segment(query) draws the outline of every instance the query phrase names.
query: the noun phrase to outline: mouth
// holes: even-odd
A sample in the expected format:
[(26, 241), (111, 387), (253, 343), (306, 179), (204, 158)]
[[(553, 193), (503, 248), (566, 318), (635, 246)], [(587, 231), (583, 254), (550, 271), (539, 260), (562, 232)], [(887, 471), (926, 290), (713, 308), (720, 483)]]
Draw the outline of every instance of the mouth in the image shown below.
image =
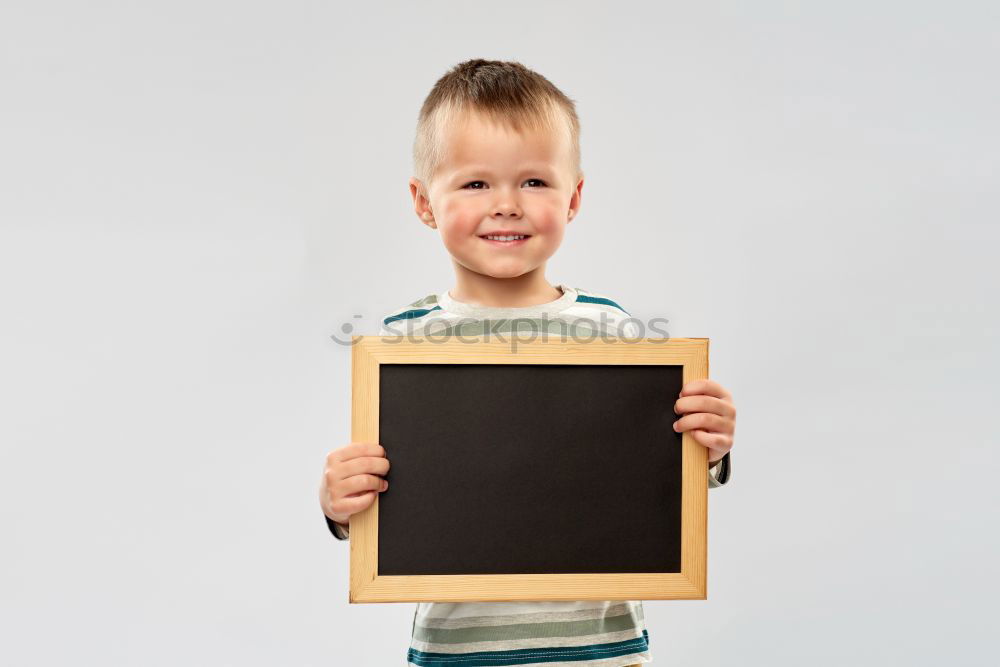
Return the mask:
[(478, 237), (492, 245), (503, 247), (510, 247), (523, 245), (532, 235), (507, 233), (482, 235)]

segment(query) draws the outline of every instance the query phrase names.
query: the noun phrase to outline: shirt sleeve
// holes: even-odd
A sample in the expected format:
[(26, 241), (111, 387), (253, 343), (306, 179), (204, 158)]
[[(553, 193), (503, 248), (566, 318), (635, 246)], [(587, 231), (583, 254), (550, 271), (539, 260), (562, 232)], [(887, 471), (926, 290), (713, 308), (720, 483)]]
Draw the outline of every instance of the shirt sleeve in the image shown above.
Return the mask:
[(726, 484), (729, 480), (731, 476), (731, 451), (725, 454), (723, 458), (718, 461), (715, 466), (711, 467), (708, 472), (709, 476), (709, 488), (715, 488)]
[(327, 523), (327, 526), (331, 533), (339, 540), (345, 540), (349, 539), (349, 527), (343, 527), (324, 515)]

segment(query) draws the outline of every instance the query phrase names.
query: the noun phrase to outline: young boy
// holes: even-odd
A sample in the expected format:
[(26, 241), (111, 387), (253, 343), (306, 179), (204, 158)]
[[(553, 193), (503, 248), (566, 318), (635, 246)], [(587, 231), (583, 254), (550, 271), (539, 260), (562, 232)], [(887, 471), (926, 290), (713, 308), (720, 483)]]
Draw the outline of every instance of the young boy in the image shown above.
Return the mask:
[[(511, 332), (527, 319), (534, 330), (546, 325), (552, 333), (597, 331), (631, 338), (642, 334), (618, 302), (588, 290), (547, 282), (545, 262), (558, 250), (566, 227), (579, 211), (583, 181), (578, 140), (579, 126), (574, 103), (545, 78), (518, 63), (477, 59), (458, 64), (437, 82), (421, 108), (414, 150), (415, 176), (409, 183), (417, 216), (427, 227), (437, 230), (452, 259), (457, 283), (448, 291), (423, 297), (385, 316), (378, 335), (421, 334)], [(519, 664), (625, 666), (652, 661), (641, 601), (419, 603), (414, 615), (408, 665), (508, 665)], [(353, 442), (328, 453), (320, 495), (328, 526), (338, 540), (349, 538), (348, 517), (369, 507), (389, 483), (383, 478), (391, 464), (378, 443)], [(728, 481), (736, 413), (729, 392), (709, 379), (686, 384), (672, 409), (680, 416), (674, 429), (691, 432), (695, 440), (709, 449), (709, 486), (715, 488)]]

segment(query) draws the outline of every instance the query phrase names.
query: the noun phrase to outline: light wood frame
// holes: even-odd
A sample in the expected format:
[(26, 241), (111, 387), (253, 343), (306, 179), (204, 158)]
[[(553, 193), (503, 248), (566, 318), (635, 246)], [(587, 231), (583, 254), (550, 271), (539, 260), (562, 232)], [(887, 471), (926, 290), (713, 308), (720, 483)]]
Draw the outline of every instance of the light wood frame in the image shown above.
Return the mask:
[[(592, 573), (386, 576), (378, 574), (378, 495), (372, 506), (350, 518), (350, 602), (503, 601), (706, 599), (708, 453), (688, 432), (682, 433), (681, 573)], [(523, 342), (488, 340), (481, 336), (462, 336), (460, 341), (393, 336), (352, 336), (352, 441), (379, 442), (379, 368), (381, 364), (461, 364), (611, 364), (634, 365), (659, 364), (683, 366), (683, 384), (708, 377), (708, 338), (640, 338), (601, 343), (546, 339)]]

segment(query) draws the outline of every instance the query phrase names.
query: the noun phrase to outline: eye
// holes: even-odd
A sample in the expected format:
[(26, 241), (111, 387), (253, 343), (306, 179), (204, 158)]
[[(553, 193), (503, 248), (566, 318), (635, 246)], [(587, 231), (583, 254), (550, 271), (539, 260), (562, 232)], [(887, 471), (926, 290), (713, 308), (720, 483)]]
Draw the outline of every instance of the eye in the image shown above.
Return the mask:
[(463, 189), (481, 189), (483, 188), (474, 187), (472, 188), (468, 187), (474, 185), (479, 184), (485, 186), (485, 183), (482, 181), (473, 181), (468, 183), (463, 186)]
[(533, 181), (538, 183), (541, 187), (544, 187), (545, 185), (544, 181), (541, 180), (536, 178), (532, 178), (525, 181), (526, 183), (531, 182)]

